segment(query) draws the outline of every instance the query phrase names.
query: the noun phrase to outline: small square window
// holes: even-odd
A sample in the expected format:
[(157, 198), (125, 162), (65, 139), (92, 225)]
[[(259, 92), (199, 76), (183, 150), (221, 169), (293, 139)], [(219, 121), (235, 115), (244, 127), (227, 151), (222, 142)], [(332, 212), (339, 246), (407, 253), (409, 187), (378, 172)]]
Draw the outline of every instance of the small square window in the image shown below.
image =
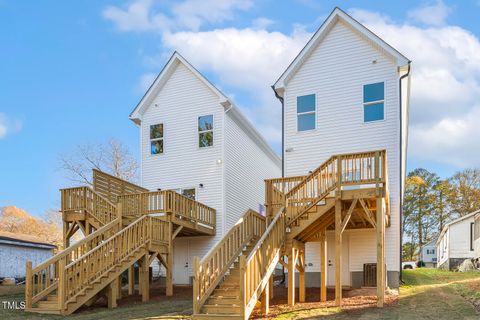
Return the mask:
[(213, 115), (208, 115), (204, 116), (200, 116), (198, 119), (199, 144), (200, 149), (201, 148), (206, 147), (213, 146)]
[(302, 131), (311, 130), (315, 129), (315, 113), (311, 113), (313, 114), (306, 114), (298, 115), (298, 131)]

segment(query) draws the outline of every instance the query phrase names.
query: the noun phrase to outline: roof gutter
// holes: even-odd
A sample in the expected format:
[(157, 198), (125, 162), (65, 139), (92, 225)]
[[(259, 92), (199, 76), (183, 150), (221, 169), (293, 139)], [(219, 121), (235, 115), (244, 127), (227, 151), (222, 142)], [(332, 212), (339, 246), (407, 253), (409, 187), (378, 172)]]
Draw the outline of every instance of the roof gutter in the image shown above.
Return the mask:
[[(400, 174), (399, 184), (401, 197), (400, 198), (400, 205), (399, 209), (400, 217), (400, 249), (399, 247), (400, 255), (400, 268), (399, 279), (400, 283), (403, 283), (402, 255), (403, 251), (403, 226), (402, 222), (403, 212), (403, 194), (402, 190), (403, 186), (402, 179), (402, 166), (403, 162), (402, 153), (402, 139), (403, 133), (402, 128), (403, 124), (402, 113), (402, 80), (408, 76), (409, 76), (411, 68), (411, 61), (409, 61), (408, 66), (407, 73), (403, 75), (399, 78), (399, 95), (400, 127), (400, 133), (399, 142), (400, 140), (399, 146), (400, 164), (399, 168)], [(405, 165), (405, 175), (406, 173), (406, 163)]]
[(285, 162), (284, 158), (285, 154), (284, 141), (284, 98), (279, 95), (278, 94), (276, 90), (274, 85), (271, 86), (271, 87), (274, 92), (276, 98), (280, 100), (282, 107), (282, 138), (281, 142), (282, 154), (281, 152), (282, 160), (281, 170), (282, 172), (282, 178), (285, 177), (284, 166), (284, 162)]

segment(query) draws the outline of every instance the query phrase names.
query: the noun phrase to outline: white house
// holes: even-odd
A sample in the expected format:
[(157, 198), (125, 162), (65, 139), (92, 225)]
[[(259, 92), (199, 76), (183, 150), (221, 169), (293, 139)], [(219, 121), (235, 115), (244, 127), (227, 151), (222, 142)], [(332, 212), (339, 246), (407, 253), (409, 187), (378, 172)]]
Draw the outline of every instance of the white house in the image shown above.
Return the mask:
[(184, 237), (175, 239), (174, 248), (174, 267), (173, 280), (175, 284), (189, 284), (192, 273), (192, 256), (205, 256), (208, 250), (219, 241), (222, 237), (247, 209), (259, 210), (259, 206), (264, 203), (264, 179), (280, 176), (281, 160), (259, 133), (243, 115), (230, 99), (223, 94), (178, 53), (175, 52), (129, 117), (140, 128), (141, 174), (141, 185), (149, 190), (166, 189), (175, 189), (187, 196), (216, 209), (216, 235), (212, 237)]
[(30, 235), (19, 234), (5, 231), (0, 231), (0, 278), (25, 278), (25, 266), (27, 261), (31, 261), (33, 266), (37, 265), (51, 257), (55, 248), (55, 246)]
[[(389, 287), (398, 287), (401, 258), (401, 234), (400, 227), (406, 155), (410, 82), (410, 60), (339, 8), (335, 8), (330, 15), (272, 87), (282, 104), (284, 118), (283, 127), (283, 151), (285, 176), (306, 175), (331, 156), (337, 154), (386, 149), (388, 158), (389, 189), (391, 220), (385, 234), (385, 258)], [(342, 285), (356, 287), (364, 285), (363, 269), (365, 265), (376, 262), (376, 241), (374, 229), (346, 230), (343, 237)], [(312, 286), (320, 286), (320, 247), (318, 242), (308, 242), (306, 246), (306, 283)], [(327, 233), (328, 268), (327, 285), (335, 285), (335, 244), (333, 230)]]
[(437, 251), (438, 268), (453, 270), (461, 264), (466, 259), (470, 259), (474, 258), (474, 220), (475, 216), (479, 211), (474, 212), (459, 218), (445, 225), (436, 243)]
[(419, 261), (423, 262), (424, 266), (428, 268), (436, 268), (437, 264), (436, 242), (438, 240), (435, 238), (430, 241), (422, 246), (420, 249), (419, 256)]

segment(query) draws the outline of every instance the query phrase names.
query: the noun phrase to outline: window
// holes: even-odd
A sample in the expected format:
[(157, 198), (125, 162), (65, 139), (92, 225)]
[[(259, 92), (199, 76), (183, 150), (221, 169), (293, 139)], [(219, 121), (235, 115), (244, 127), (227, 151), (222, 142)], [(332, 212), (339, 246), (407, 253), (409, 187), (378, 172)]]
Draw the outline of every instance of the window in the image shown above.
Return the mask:
[(150, 141), (151, 153), (152, 155), (161, 154), (163, 153), (164, 144), (163, 137), (164, 139), (163, 133), (164, 135), (163, 128), (163, 124), (156, 124), (150, 126)]
[(213, 146), (213, 115), (207, 115), (205, 116), (200, 116), (198, 119), (199, 144), (199, 148)]
[(314, 93), (310, 95), (300, 96), (297, 97), (297, 131), (304, 131), (311, 130), (315, 129), (316, 121), (315, 112), (316, 100), (315, 102), (316, 97)]
[(384, 82), (364, 85), (363, 90), (363, 98), (364, 118), (364, 122), (369, 122), (376, 121), (384, 119)]

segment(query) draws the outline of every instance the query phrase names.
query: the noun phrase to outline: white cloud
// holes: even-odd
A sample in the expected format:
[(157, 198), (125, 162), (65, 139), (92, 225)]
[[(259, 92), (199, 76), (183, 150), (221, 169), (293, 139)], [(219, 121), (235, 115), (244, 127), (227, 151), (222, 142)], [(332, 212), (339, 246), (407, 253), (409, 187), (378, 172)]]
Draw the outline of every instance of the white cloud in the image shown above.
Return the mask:
[(275, 23), (273, 20), (264, 17), (260, 17), (252, 21), (252, 28), (257, 30), (260, 29), (267, 29), (267, 28)]
[(281, 108), (270, 87), (305, 44), (311, 34), (298, 30), (289, 35), (278, 32), (271, 32), (264, 30), (255, 30), (250, 28), (242, 29), (227, 28), (203, 32), (186, 32), (166, 33), (163, 38), (163, 45), (169, 51), (178, 50), (195, 66), (202, 70), (213, 71), (219, 78), (220, 82), (240, 90), (245, 94), (251, 97), (253, 101), (252, 109), (244, 107), (242, 109), (269, 141), (277, 143), (281, 140)]
[(22, 129), (22, 125), (21, 121), (8, 118), (5, 114), (1, 113), (0, 114), (0, 139), (4, 139), (8, 134), (11, 134), (17, 132)]
[(235, 11), (239, 10), (244, 11), (249, 9), (254, 3), (250, 0), (224, 0), (220, 1), (212, 0), (187, 0), (173, 4), (169, 10), (171, 14), (169, 16), (164, 12), (157, 12), (161, 9), (155, 5), (159, 2), (151, 0), (134, 0), (125, 9), (115, 6), (108, 6), (103, 12), (103, 16), (107, 19), (112, 21), (120, 31), (154, 31), (163, 32), (169, 30), (177, 29), (198, 30), (204, 23), (217, 23), (233, 19)]
[(431, 160), (456, 166), (471, 165), (480, 165), (480, 148), (476, 147), (480, 142), (480, 114), (478, 102), (480, 98), (480, 41), (473, 33), (456, 26), (421, 27), (408, 24), (397, 24), (375, 13), (358, 10), (351, 10), (355, 17), (413, 61), (412, 76), (409, 151), (409, 157), (416, 159)]
[(426, 25), (436, 26), (445, 25), (445, 20), (451, 11), (451, 8), (446, 5), (442, 0), (438, 0), (433, 3), (428, 4), (412, 10), (408, 12), (408, 17), (414, 21), (422, 23)]

